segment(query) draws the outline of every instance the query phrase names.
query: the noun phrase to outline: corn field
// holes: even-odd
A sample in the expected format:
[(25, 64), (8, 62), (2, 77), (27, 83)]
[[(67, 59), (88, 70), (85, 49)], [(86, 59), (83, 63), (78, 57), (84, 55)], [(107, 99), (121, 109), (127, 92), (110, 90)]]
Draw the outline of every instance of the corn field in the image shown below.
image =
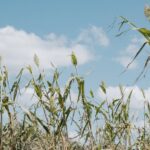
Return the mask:
[[(68, 80), (64, 81), (64, 86), (61, 82), (62, 78), (61, 73), (54, 65), (52, 71), (50, 68), (51, 76), (47, 76), (44, 70), (41, 69), (39, 59), (37, 55), (34, 56), (34, 60), (36, 67), (29, 66), (22, 68), (13, 81), (6, 66), (3, 66), (2, 60), (0, 60), (0, 137), (0, 150), (77, 150), (150, 150), (150, 103), (146, 100), (144, 90), (140, 90), (145, 100), (143, 107), (143, 114), (140, 114), (143, 118), (144, 125), (139, 127), (136, 123), (134, 114), (131, 113), (131, 98), (133, 91), (131, 90), (128, 96), (126, 97), (122, 86), (119, 86), (121, 97), (119, 98), (110, 100), (106, 98), (104, 99), (96, 97), (92, 89), (90, 91), (86, 91), (86, 86), (84, 78), (78, 73), (78, 62), (74, 53), (71, 54), (72, 67), (74, 68), (74, 72), (71, 72)], [(130, 25), (130, 29), (119, 33), (117, 36), (119, 36), (130, 30), (138, 31), (146, 40), (128, 65), (126, 69), (129, 67), (142, 51), (145, 46), (150, 44), (150, 30), (143, 28), (139, 28), (134, 24), (130, 22), (126, 18), (121, 17), (119, 32), (125, 24)], [(25, 102), (30, 103), (34, 98), (34, 103), (28, 107), (26, 107), (20, 103), (23, 93), (29, 90), (32, 90), (32, 97), (25, 97)], [(136, 81), (144, 75), (150, 59), (149, 55), (145, 62), (143, 69), (137, 78)], [(107, 95), (107, 88), (104, 82), (101, 82), (99, 86), (104, 95)], [(149, 12), (145, 11), (146, 16), (149, 17)], [(74, 89), (76, 93), (74, 97), (73, 93)]]
[[(72, 53), (71, 58), (72, 63), (75, 70), (74, 73), (71, 73), (69, 78), (64, 86), (60, 85), (61, 75), (58, 69), (55, 68), (51, 77), (46, 77), (44, 71), (40, 69), (40, 65), (38, 57), (35, 54), (34, 60), (38, 74), (33, 71), (34, 69), (30, 66), (21, 69), (15, 80), (10, 82), (9, 74), (6, 67), (1, 65), (0, 72), (0, 98), (1, 102), (0, 109), (0, 149), (3, 150), (77, 150), (125, 150), (129, 149), (142, 150), (150, 150), (150, 103), (145, 101), (144, 108), (144, 127), (138, 127), (132, 120), (133, 117), (130, 113), (130, 102), (132, 94), (132, 90), (125, 101), (124, 98), (124, 93), (122, 88), (120, 85), (120, 92), (122, 96), (118, 99), (114, 99), (110, 102), (107, 98), (96, 101), (95, 93), (91, 90), (89, 92), (85, 91), (85, 82), (83, 77), (78, 74), (77, 67), (77, 59), (74, 53)], [(27, 108), (20, 104), (19, 101), (22, 95), (21, 89), (28, 90), (29, 88), (33, 90), (33, 94), (31, 99), (25, 100), (30, 102), (33, 97), (37, 101), (28, 108)], [(100, 89), (106, 94), (108, 89), (103, 81), (100, 85)], [(75, 87), (77, 95), (76, 97), (72, 96), (72, 91)], [(24, 74), (28, 75), (28, 79), (24, 82)], [(76, 133), (71, 137), (71, 133)], [(144, 91), (143, 96), (144, 98)]]

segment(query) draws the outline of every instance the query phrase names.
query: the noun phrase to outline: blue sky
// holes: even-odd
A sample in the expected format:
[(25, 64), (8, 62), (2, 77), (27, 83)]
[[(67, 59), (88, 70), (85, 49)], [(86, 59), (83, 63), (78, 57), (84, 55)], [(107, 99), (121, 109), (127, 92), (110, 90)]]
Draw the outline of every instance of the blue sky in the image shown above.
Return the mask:
[(149, 27), (150, 24), (145, 17), (143, 12), (145, 4), (149, 4), (149, 0), (143, 0), (139, 1), (135, 0), (118, 0), (114, 1), (110, 0), (88, 0), (84, 1), (78, 0), (75, 1), (71, 0), (56, 1), (48, 0), (28, 0), (24, 1), (16, 0), (10, 1), (6, 0), (0, 2), (0, 52), (3, 58), (3, 63), (7, 65), (13, 75), (15, 71), (15, 69), (32, 62), (33, 56), (35, 52), (39, 57), (41, 61), (41, 65), (48, 69), (50, 66), (50, 62), (53, 62), (59, 69), (63, 71), (63, 78), (67, 78), (69, 73), (72, 71), (71, 65), (69, 61), (69, 54), (73, 51), (76, 53), (79, 60), (79, 65), (78, 67), (80, 74), (84, 76), (86, 81), (87, 91), (91, 88), (97, 91), (99, 85), (102, 80), (106, 81), (107, 86), (116, 88), (120, 84), (132, 87), (143, 88), (148, 91), (149, 87), (149, 78), (147, 73), (146, 78), (133, 85), (134, 81), (140, 72), (148, 52), (144, 52), (133, 65), (125, 74), (120, 75), (126, 65), (138, 49), (142, 44), (143, 40), (141, 36), (135, 32), (130, 32), (120, 37), (114, 37), (118, 32), (118, 23), (115, 23), (111, 31), (109, 27), (119, 16), (124, 16), (136, 24), (140, 27)]

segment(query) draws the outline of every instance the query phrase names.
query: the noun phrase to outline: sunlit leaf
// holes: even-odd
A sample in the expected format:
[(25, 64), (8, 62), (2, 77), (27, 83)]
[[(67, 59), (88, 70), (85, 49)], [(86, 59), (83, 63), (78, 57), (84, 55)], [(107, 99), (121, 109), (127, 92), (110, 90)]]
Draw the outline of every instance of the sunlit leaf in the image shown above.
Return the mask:
[(72, 64), (75, 66), (77, 66), (77, 60), (76, 56), (74, 52), (72, 52), (71, 57)]
[(106, 86), (104, 82), (102, 80), (100, 87), (105, 94), (106, 94)]
[(38, 68), (39, 66), (39, 59), (37, 55), (35, 53), (34, 58), (34, 63), (35, 63)]

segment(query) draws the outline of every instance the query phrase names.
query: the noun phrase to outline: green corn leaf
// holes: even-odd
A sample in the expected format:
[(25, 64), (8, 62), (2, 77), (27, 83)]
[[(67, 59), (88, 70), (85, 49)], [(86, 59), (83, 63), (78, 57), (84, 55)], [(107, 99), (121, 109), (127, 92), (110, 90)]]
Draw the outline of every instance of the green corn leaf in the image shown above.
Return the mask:
[[(40, 124), (47, 133), (50, 134), (48, 127), (47, 127), (41, 119), (36, 116), (35, 117)], [(32, 115), (34, 115), (33, 112)]]
[(35, 53), (34, 58), (34, 63), (35, 63), (38, 68), (39, 66), (39, 59), (37, 55)]
[(150, 56), (148, 56), (146, 60), (143, 68), (141, 72), (136, 79), (135, 82), (137, 82), (144, 73), (148, 65), (150, 60)]
[(88, 125), (89, 121), (87, 120), (84, 126), (82, 131), (81, 136), (83, 136), (86, 129)]
[(76, 67), (77, 65), (77, 60), (76, 56), (74, 52), (72, 52), (71, 57), (72, 64)]
[(36, 84), (34, 84), (34, 89), (37, 95), (41, 100), (42, 97), (42, 92), (40, 86)]
[(92, 98), (94, 98), (94, 94), (92, 90), (90, 90), (90, 94)]
[(21, 68), (21, 69), (18, 75), (17, 74), (17, 78), (20, 78), (22, 76), (24, 69), (25, 68)]
[(138, 28), (140, 29), (136, 29), (149, 41), (150, 39), (150, 30), (149, 30), (145, 28)]
[(141, 89), (142, 94), (145, 100), (145, 97), (146, 99), (145, 93), (143, 89)]
[(33, 72), (32, 73), (32, 68), (29, 64), (29, 66), (27, 66), (27, 69), (31, 75)]
[(106, 100), (105, 100), (97, 107), (96, 108), (96, 112), (95, 116), (97, 116), (98, 113), (102, 111), (101, 110), (102, 106), (106, 103)]
[(134, 61), (141, 52), (145, 46), (146, 46), (147, 42), (145, 42), (138, 51), (131, 61), (127, 66), (126, 68), (128, 69), (129, 67)]
[(150, 20), (150, 6), (148, 5), (146, 5), (144, 9), (144, 13), (148, 20)]
[(100, 87), (105, 94), (106, 94), (106, 86), (104, 82), (102, 80)]

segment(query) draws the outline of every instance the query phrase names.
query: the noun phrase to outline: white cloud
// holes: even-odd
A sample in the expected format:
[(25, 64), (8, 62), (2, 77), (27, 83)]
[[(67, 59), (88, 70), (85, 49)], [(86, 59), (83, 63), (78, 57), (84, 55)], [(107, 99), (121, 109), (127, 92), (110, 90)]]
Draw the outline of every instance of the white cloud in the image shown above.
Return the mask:
[[(120, 63), (125, 69), (127, 66), (132, 60), (130, 57), (126, 56), (120, 56), (122, 57), (116, 58), (116, 61)], [(129, 66), (129, 69), (133, 69), (137, 68), (138, 64), (136, 60)]]
[[(38, 97), (37, 97), (33, 88), (27, 87), (29, 88), (22, 88), (20, 91), (20, 95), (18, 95), (17, 99), (17, 103), (22, 106), (26, 108), (28, 108), (37, 103), (38, 101)], [(77, 104), (78, 97), (78, 93), (72, 90), (71, 89), (70, 94), (67, 99), (66, 101), (66, 105), (69, 106), (71, 104), (72, 106), (76, 106)], [(63, 96), (64, 90), (64, 88), (61, 88), (61, 93)], [(57, 99), (58, 97), (58, 96), (56, 93), (54, 96), (54, 99)], [(47, 100), (44, 96), (42, 100), (46, 100), (47, 102)]]
[(84, 43), (88, 45), (88, 44), (92, 44), (92, 43), (96, 44), (100, 46), (108, 46), (110, 42), (106, 34), (102, 28), (101, 27), (91, 26), (90, 28), (82, 30), (82, 31), (77, 39), (77, 42), (82, 43)]
[(66, 102), (67, 102), (68, 105), (72, 104), (71, 103), (75, 105), (77, 105), (78, 95), (78, 93), (72, 90), (70, 92), (70, 96), (68, 97)]
[[(86, 31), (86, 33), (82, 32), (73, 40), (68, 39), (66, 36), (61, 35), (57, 35), (53, 33), (48, 34), (45, 38), (42, 38), (37, 35), (33, 33), (27, 33), (26, 31), (22, 30), (15, 29), (14, 27), (8, 26), (7, 27), (1, 28), (0, 29), (0, 56), (1, 54), (3, 60), (3, 64), (8, 66), (9, 70), (11, 69), (11, 71), (16, 71), (16, 68), (20, 68), (23, 66), (30, 65), (28, 64), (33, 65), (33, 57), (36, 53), (40, 60), (41, 67), (46, 69), (51, 67), (50, 65), (51, 61), (55, 66), (59, 67), (63, 66), (67, 66), (71, 65), (70, 56), (69, 56), (73, 50), (74, 51), (78, 59), (78, 63), (79, 65), (84, 64), (88, 62), (93, 59), (94, 55), (90, 50), (90, 48), (87, 44), (92, 44), (93, 40), (101, 46), (105, 46), (108, 44), (108, 40), (102, 28), (99, 28), (94, 26), (84, 31)], [(88, 37), (91, 40), (87, 41)], [(79, 39), (81, 40), (76, 40)]]
[(21, 96), (20, 94), (17, 98), (17, 103), (21, 106), (26, 107), (24, 108), (29, 108), (30, 107), (38, 102), (38, 100), (34, 94), (34, 89), (32, 88), (25, 88), (27, 89), (23, 88), (22, 88), (20, 92), (21, 92)]
[(76, 141), (79, 140), (79, 137), (77, 132), (75, 131), (70, 131), (68, 136), (70, 137), (68, 138)]
[[(124, 100), (127, 100), (127, 98), (130, 92), (133, 90), (133, 92), (131, 98), (131, 108), (138, 109), (143, 109), (144, 105), (144, 102), (145, 100), (150, 102), (150, 98), (149, 100), (150, 94), (150, 88), (144, 89), (144, 94), (145, 92), (146, 99), (144, 99), (141, 89), (137, 86), (125, 86), (127, 87), (123, 87), (124, 95)], [(119, 87), (117, 87), (109, 86), (107, 89), (107, 94), (105, 95), (100, 88), (99, 90), (98, 88), (98, 96), (103, 99), (107, 98), (110, 103), (113, 99), (117, 99), (121, 98), (121, 93)]]
[[(150, 102), (150, 98), (149, 100), (150, 94), (150, 88), (145, 89), (143, 90), (145, 94), (145, 99), (143, 96), (141, 89), (137, 86), (124, 86), (122, 87), (124, 95), (124, 99), (122, 100), (126, 101), (128, 96), (129, 96), (130, 92), (133, 90), (131, 98), (131, 105), (130, 105), (132, 109), (137, 109), (137, 110), (145, 108), (144, 107), (144, 101)], [(34, 104), (38, 102), (38, 98), (34, 95), (34, 89), (32, 88), (26, 88), (28, 89), (22, 88), (21, 91), (21, 95), (18, 97), (17, 102), (23, 106), (28, 108), (29, 107)], [(98, 97), (102, 99), (106, 99), (107, 98), (109, 102), (112, 102), (113, 99), (120, 99), (122, 96), (120, 90), (121, 89), (117, 86), (110, 86), (105, 90), (107, 91), (105, 95), (101, 89), (98, 89), (97, 94), (98, 92)], [(75, 91), (71, 90), (71, 101), (73, 105), (77, 105), (77, 101), (78, 95)], [(70, 103), (71, 105), (70, 100), (69, 96), (65, 104), (70, 105)], [(61, 88), (63, 94), (63, 88)]]
[[(125, 68), (127, 67), (127, 66), (131, 61), (137, 52), (140, 48), (140, 47), (144, 42), (144, 38), (139, 38), (133, 37), (135, 38), (131, 39), (131, 41), (129, 45), (121, 52), (120, 56), (115, 59), (117, 62)], [(135, 61), (129, 66), (129, 69), (136, 69), (138, 65), (138, 64), (137, 60), (133, 60)]]

